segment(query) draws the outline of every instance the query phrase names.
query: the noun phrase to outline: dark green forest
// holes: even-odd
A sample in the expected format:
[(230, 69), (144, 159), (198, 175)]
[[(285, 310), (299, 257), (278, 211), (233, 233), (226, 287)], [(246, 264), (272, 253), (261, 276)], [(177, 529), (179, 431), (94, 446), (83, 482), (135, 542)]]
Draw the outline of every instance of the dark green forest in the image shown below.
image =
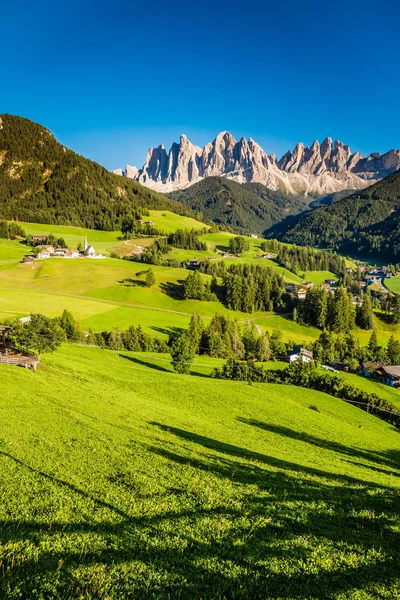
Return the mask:
[(61, 145), (48, 130), (38, 124), (20, 117), (5, 114), (0, 116), (0, 218), (10, 220), (36, 222), (87, 227), (102, 230), (119, 230), (125, 217), (138, 212), (145, 214), (148, 209), (163, 209), (192, 216), (192, 212), (185, 206), (160, 194), (154, 192), (129, 179), (111, 173), (100, 165), (77, 154)]
[(200, 213), (204, 219), (213, 221), (218, 224), (230, 227), (236, 231), (244, 234), (257, 233), (262, 233), (273, 225), (288, 216), (297, 214), (307, 209), (307, 203), (305, 198), (290, 195), (283, 192), (273, 191), (258, 183), (250, 183), (242, 184), (220, 177), (209, 177), (186, 189), (170, 193), (168, 197), (183, 203), (198, 214)]
[(378, 255), (381, 259), (397, 261), (400, 257), (400, 220), (397, 215), (397, 211), (400, 205), (400, 172), (396, 172), (377, 183), (344, 199), (335, 202), (331, 205), (319, 208), (300, 217), (296, 223), (280, 236), (283, 241), (300, 245), (327, 247), (361, 256), (374, 256)]

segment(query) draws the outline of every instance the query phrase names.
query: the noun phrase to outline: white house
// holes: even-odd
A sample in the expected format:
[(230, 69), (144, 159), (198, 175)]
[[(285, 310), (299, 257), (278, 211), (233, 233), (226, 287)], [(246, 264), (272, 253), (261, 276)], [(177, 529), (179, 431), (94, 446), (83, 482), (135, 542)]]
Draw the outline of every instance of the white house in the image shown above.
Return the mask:
[(312, 352), (299, 346), (295, 348), (294, 348), (292, 352), (289, 353), (289, 362), (291, 363), (295, 361), (300, 360), (304, 363), (314, 362), (313, 361), (313, 356)]

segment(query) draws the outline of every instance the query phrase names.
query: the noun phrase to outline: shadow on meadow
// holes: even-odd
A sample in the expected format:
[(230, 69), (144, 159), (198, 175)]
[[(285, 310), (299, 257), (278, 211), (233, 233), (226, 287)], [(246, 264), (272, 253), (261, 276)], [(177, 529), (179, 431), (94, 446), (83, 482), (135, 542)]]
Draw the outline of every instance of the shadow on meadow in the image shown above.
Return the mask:
[(131, 356), (123, 354), (119, 354), (120, 358), (122, 358), (132, 362), (136, 364), (150, 368), (159, 371), (171, 373), (171, 369), (169, 369), (163, 366), (144, 360)]
[[(400, 477), (400, 451), (394, 450), (387, 453), (368, 451), (346, 446), (340, 443), (317, 437), (304, 432), (295, 431), (286, 427), (262, 422), (257, 420), (238, 418), (240, 422), (277, 435), (300, 441), (344, 455), (350, 458), (356, 458), (363, 462), (348, 461), (354, 464), (367, 467), (380, 472), (398, 477)], [(396, 470), (390, 472), (386, 469), (377, 468), (375, 465), (365, 464), (365, 461)], [(400, 443), (400, 431), (399, 433), (399, 445)]]
[(184, 280), (178, 280), (178, 283), (172, 282), (160, 283), (160, 287), (161, 291), (170, 297), (174, 299), (184, 299), (184, 285), (183, 287)]
[[(151, 426), (161, 433), (161, 438), (151, 437), (152, 445), (143, 446), (154, 456), (162, 459), (158, 468), (175, 465), (185, 476), (181, 488), (168, 487), (161, 493), (141, 494), (122, 470), (109, 480), (117, 500), (118, 490), (127, 491), (140, 503), (132, 511), (122, 509), (103, 497), (97, 497), (75, 485), (30, 466), (5, 451), (0, 454), (25, 469), (84, 501), (93, 512), (101, 511), (101, 519), (90, 518), (79, 522), (47, 522), (20, 519), (0, 522), (0, 542), (31, 543), (39, 545), (43, 537), (50, 539), (40, 551), (36, 562), (32, 560), (0, 577), (0, 592), (18, 585), (25, 597), (33, 597), (32, 590), (56, 588), (54, 595), (47, 593), (46, 598), (137, 598), (250, 599), (335, 598), (339, 593), (350, 599), (354, 590), (360, 590), (363, 598), (396, 598), (400, 559), (399, 494), (390, 487), (294, 463), (182, 429), (152, 421)], [(379, 465), (396, 462), (398, 450), (383, 455), (361, 451), (358, 455), (352, 448), (282, 428), (271, 429), (266, 423), (241, 420), (242, 423)], [(201, 475), (200, 479), (229, 486), (231, 496), (220, 495), (214, 505), (207, 496), (187, 484)], [(106, 575), (100, 586), (94, 577), (79, 579), (79, 573), (85, 565), (97, 574), (104, 566)], [(65, 552), (54, 551), (50, 545), (52, 537), (65, 539)], [(85, 549), (70, 549), (77, 535)], [(59, 557), (64, 561), (62, 571), (58, 572)], [(237, 488), (232, 497), (232, 485)]]

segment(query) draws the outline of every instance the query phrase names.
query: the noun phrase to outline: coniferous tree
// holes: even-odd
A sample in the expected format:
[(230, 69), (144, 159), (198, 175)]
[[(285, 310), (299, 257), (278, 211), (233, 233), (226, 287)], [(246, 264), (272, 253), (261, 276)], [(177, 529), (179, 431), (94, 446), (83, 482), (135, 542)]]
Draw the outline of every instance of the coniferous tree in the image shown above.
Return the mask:
[(204, 300), (204, 283), (199, 271), (195, 271), (191, 273), (190, 272), (184, 283), (184, 295), (185, 299), (191, 299)]
[(190, 366), (193, 361), (194, 355), (194, 349), (191, 341), (186, 331), (175, 336), (172, 341), (170, 351), (172, 359), (171, 363), (175, 371), (179, 373), (190, 373)]
[(373, 310), (370, 290), (368, 289), (366, 293), (364, 294), (362, 304), (357, 310), (356, 322), (359, 327), (363, 329), (373, 329), (374, 327)]

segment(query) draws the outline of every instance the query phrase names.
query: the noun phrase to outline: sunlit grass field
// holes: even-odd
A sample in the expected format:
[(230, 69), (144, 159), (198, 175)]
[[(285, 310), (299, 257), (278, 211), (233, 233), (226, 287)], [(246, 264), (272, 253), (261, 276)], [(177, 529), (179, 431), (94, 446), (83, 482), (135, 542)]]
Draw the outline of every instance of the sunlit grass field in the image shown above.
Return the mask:
[(391, 291), (395, 293), (400, 293), (400, 277), (399, 275), (392, 278), (386, 279), (385, 280), (385, 287)]
[(345, 403), (319, 392), (280, 385), (253, 385), (209, 379), (200, 371), (206, 360), (196, 358), (192, 376), (171, 374), (169, 363), (149, 354), (120, 353), (78, 346), (64, 346), (54, 354), (46, 356), (37, 372), (0, 365), (0, 412), (3, 425), (0, 436), (0, 597), (9, 600), (101, 599), (105, 600), (238, 598), (373, 600), (399, 598), (400, 523), (399, 468), (400, 452), (399, 433), (387, 424)]

